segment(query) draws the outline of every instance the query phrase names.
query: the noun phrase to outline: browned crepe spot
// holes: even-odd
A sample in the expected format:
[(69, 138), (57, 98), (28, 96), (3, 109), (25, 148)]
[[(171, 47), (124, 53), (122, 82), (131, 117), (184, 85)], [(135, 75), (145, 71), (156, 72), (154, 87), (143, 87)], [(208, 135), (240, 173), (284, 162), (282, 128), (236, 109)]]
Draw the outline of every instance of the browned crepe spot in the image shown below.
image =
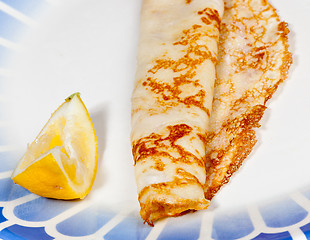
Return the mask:
[(141, 190), (139, 194), (139, 200), (146, 195), (148, 200), (144, 201), (141, 201), (141, 209), (140, 214), (143, 220), (152, 226), (155, 220), (165, 217), (172, 216), (176, 217), (182, 215), (190, 210), (200, 210), (205, 209), (209, 206), (209, 202), (204, 199), (197, 200), (193, 200), (182, 198), (172, 192), (187, 186), (192, 185), (201, 185), (196, 177), (182, 169), (177, 169), (176, 176), (173, 181), (169, 182), (164, 182), (150, 185)]
[[(209, 50), (207, 46), (203, 46), (197, 43), (199, 40), (205, 38), (205, 37), (218, 38), (218, 33), (220, 18), (218, 13), (215, 9), (206, 8), (196, 14), (203, 16), (201, 18), (201, 24), (209, 25), (215, 21), (218, 25), (214, 27), (218, 32), (213, 36), (211, 31), (201, 31), (201, 25), (195, 24), (190, 28), (184, 30), (179, 40), (173, 43), (173, 45), (181, 45), (185, 47), (184, 55), (177, 60), (171, 59), (165, 55), (161, 58), (155, 59), (154, 64), (151, 69), (148, 70), (148, 76), (142, 84), (147, 89), (157, 95), (157, 104), (165, 107), (164, 109), (182, 104), (187, 108), (194, 106), (203, 110), (210, 118), (210, 110), (204, 106), (206, 95), (206, 91), (202, 89), (198, 79), (194, 80), (196, 76), (196, 68), (207, 60), (208, 58), (215, 64), (217, 60), (217, 54)], [(169, 69), (176, 73), (180, 74), (173, 78), (173, 83), (160, 82), (156, 77), (156, 73), (160, 70), (164, 70), (165, 69)], [(180, 89), (186, 85), (190, 86), (191, 85), (196, 88), (200, 87), (199, 92), (194, 92), (188, 96), (182, 96), (183, 91)]]
[[(194, 163), (201, 167), (205, 165), (205, 158), (198, 158), (190, 152), (185, 150), (181, 145), (176, 144), (176, 141), (190, 134), (193, 129), (189, 126), (185, 124), (176, 124), (178, 125), (166, 126), (169, 131), (168, 136), (163, 136), (159, 134), (152, 134), (143, 138), (139, 139), (138, 141), (133, 143), (132, 151), (134, 156), (135, 162), (142, 161), (152, 156), (155, 163), (155, 165), (158, 170), (164, 170), (164, 165), (161, 161), (160, 156), (164, 156), (170, 158), (172, 162), (179, 163), (193, 164)], [(201, 138), (201, 134), (191, 133), (198, 138)]]

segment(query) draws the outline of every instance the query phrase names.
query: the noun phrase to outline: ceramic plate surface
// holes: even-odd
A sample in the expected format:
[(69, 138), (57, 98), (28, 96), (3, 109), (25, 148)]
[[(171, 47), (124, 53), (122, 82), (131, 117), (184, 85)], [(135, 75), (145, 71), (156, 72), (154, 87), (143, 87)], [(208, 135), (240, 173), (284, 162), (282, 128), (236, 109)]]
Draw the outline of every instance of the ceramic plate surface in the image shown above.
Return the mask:
[[(287, 21), (291, 30), (290, 43), (294, 58), (289, 77), (282, 85), (268, 104), (268, 108), (261, 122), (262, 126), (258, 131), (259, 142), (241, 169), (213, 200), (209, 209), (180, 217), (161, 220), (152, 228), (142, 223), (139, 212), (130, 143), (130, 100), (135, 72), (140, 5), (141, 0), (118, 0), (112, 1), (92, 0), (1, 0), (0, 5), (0, 239), (18, 240), (81, 239), (85, 240), (104, 239), (292, 239), (310, 239), (310, 162), (308, 151), (310, 147), (310, 105), (309, 82), (310, 50), (309, 43), (310, 4), (309, 0), (269, 0), (278, 10), (281, 20)], [(12, 182), (10, 176), (20, 158), (53, 112), (73, 92), (79, 92), (90, 113), (98, 136), (99, 152), (99, 166), (96, 180), (91, 192), (83, 201), (62, 201), (43, 198), (33, 194)]]

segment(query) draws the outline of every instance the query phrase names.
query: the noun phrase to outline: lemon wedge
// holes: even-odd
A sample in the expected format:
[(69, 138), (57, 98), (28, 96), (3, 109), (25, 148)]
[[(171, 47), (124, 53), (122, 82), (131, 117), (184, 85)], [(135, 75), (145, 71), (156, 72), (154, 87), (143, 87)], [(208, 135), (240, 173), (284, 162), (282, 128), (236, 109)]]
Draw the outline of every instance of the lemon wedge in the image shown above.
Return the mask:
[(40, 196), (58, 199), (83, 199), (90, 191), (96, 176), (98, 159), (98, 154), (97, 139), (92, 121), (86, 108), (80, 97), (80, 93), (76, 93), (69, 96), (61, 106), (53, 113), (48, 121), (34, 141), (29, 145), (26, 152), (13, 172), (11, 178), (17, 184)]

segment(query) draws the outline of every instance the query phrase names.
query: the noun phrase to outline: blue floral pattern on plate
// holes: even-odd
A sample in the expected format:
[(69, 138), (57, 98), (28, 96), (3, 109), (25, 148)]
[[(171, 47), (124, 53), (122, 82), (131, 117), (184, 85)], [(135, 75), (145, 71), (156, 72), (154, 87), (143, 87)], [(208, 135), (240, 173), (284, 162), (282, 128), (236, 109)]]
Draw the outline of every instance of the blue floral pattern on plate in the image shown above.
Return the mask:
[[(310, 239), (310, 190), (304, 190), (293, 193), (280, 199), (276, 199), (260, 205), (253, 205), (231, 211), (201, 211), (178, 218), (165, 219), (161, 221), (153, 228), (143, 224), (139, 216), (138, 209), (118, 212), (103, 208), (99, 203), (90, 205), (81, 201), (61, 201), (43, 198), (35, 195), (12, 182), (10, 175), (18, 159), (18, 153), (9, 147), (11, 143), (7, 137), (5, 124), (1, 124), (0, 136), (0, 238), (7, 240), (38, 239), (42, 240), (57, 239), (156, 239), (164, 240), (169, 239), (256, 239)], [(1, 0), (0, 6), (0, 84), (2, 91), (5, 84), (5, 65), (7, 56), (11, 54), (14, 43), (18, 39), (19, 33), (33, 23), (32, 16), (40, 7), (49, 5), (47, 1), (39, 0)], [(0, 123), (7, 121), (4, 116), (0, 116)], [(4, 105), (0, 102), (0, 108)]]

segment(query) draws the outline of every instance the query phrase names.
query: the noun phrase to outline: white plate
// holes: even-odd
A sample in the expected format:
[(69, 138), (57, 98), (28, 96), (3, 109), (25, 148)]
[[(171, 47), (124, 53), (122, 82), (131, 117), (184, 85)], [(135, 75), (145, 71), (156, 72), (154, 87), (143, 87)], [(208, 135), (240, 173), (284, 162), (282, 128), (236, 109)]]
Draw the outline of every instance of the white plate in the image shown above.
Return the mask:
[[(310, 50), (308, 43), (310, 32), (307, 25), (310, 21), (310, 2), (303, 0), (271, 0), (281, 18), (289, 24), (291, 50), (294, 55), (294, 63), (289, 77), (268, 104), (268, 109), (261, 122), (262, 126), (258, 132), (259, 142), (242, 168), (221, 191), (212, 202), (210, 209), (179, 217), (161, 220), (152, 228), (142, 223), (139, 213), (129, 136), (130, 132), (130, 100), (135, 72), (140, 4), (140, 0), (101, 1), (97, 0), (1, 0), (0, 5), (0, 193), (0, 238), (7, 239), (160, 239), (284, 239), (305, 239), (310, 236), (310, 198), (309, 177), (310, 162), (307, 153), (310, 146), (310, 127), (308, 123), (310, 107), (310, 84), (308, 74)], [(53, 112), (67, 96), (78, 90), (93, 119), (98, 138), (99, 150), (99, 168), (94, 186), (88, 197), (82, 201), (59, 201), (39, 197), (16, 185), (10, 179), (10, 174), (29, 143), (33, 140)]]

